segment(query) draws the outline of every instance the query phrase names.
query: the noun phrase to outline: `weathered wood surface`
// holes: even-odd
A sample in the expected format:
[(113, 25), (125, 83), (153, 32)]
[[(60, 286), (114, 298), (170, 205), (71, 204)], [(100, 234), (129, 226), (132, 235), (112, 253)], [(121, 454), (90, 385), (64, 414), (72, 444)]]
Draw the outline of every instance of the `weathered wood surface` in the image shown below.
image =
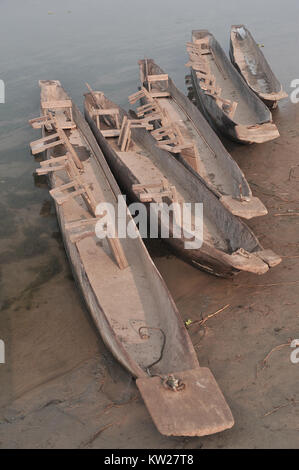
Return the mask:
[[(184, 259), (196, 267), (219, 276), (228, 276), (243, 270), (258, 274), (262, 274), (268, 271), (269, 265), (267, 259), (262, 260), (257, 254), (264, 249), (248, 226), (228, 211), (219, 200), (217, 196), (210, 190), (197, 174), (184, 166), (168, 152), (158, 147), (152, 135), (146, 129), (132, 129), (131, 149), (126, 152), (121, 152), (116, 139), (103, 137), (90, 113), (93, 98), (87, 94), (85, 98), (85, 116), (105, 156), (114, 175), (124, 192), (134, 200), (140, 200), (132, 188), (137, 184), (149, 184), (167, 178), (169, 185), (176, 187), (179, 202), (191, 203), (198, 202), (203, 203), (203, 245), (199, 248), (185, 249), (185, 239), (173, 237), (173, 231), (165, 241)], [(102, 105), (109, 108), (117, 105), (104, 97)], [(125, 111), (119, 107), (121, 119), (128, 116)], [(159, 222), (161, 230), (164, 229), (163, 222), (160, 217)]]
[[(161, 142), (160, 147), (175, 153), (175, 157), (197, 173), (207, 185), (225, 204), (226, 208), (236, 215), (247, 219), (267, 214), (267, 209), (258, 198), (253, 198), (249, 185), (243, 173), (237, 164), (232, 158), (216, 134), (198, 109), (175, 85), (169, 77), (167, 84), (160, 82), (151, 91), (166, 89), (169, 96), (155, 100), (159, 105), (160, 113), (165, 112), (169, 119), (166, 127), (159, 127), (152, 132), (153, 136)], [(169, 142), (160, 139), (172, 133), (174, 127), (180, 135), (176, 147), (164, 147)], [(148, 75), (164, 74), (163, 70), (151, 59), (146, 59)], [(139, 60), (140, 77), (143, 87), (146, 87), (145, 60)], [(157, 118), (156, 125), (163, 126), (164, 116), (162, 116), (162, 125)], [(231, 204), (228, 199), (233, 200)]]
[(231, 27), (230, 42), (230, 57), (233, 64), (247, 84), (268, 107), (275, 108), (279, 100), (287, 97), (288, 95), (282, 88), (282, 86), (274, 74), (261, 49), (255, 41), (250, 32), (244, 25), (235, 25)]
[[(225, 54), (223, 50), (212, 34), (205, 30), (192, 31), (192, 40), (195, 46), (197, 41), (204, 38), (208, 40), (208, 44), (209, 52), (202, 56), (204, 61), (207, 72), (214, 76), (217, 87), (209, 91), (203, 84), (202, 78), (198, 77), (196, 67), (197, 61), (196, 57), (191, 56), (191, 76), (193, 91), (197, 106), (202, 111), (209, 122), (218, 132), (226, 135), (230, 138), (242, 143), (262, 143), (279, 137), (279, 133), (276, 126), (272, 121), (272, 115), (268, 108), (246, 84)], [(228, 107), (225, 101), (230, 103)], [(237, 105), (233, 104), (235, 101)]]
[(173, 374), (186, 386), (183, 390), (174, 392), (165, 386), (159, 377), (143, 378), (137, 379), (137, 385), (141, 393), (150, 414), (156, 426), (161, 433), (170, 436), (180, 436), (183, 430), (184, 435), (192, 436), (209, 435), (230, 428), (234, 425), (234, 419), (217, 384), (211, 372), (208, 368), (201, 367), (193, 370), (186, 370), (178, 374)]

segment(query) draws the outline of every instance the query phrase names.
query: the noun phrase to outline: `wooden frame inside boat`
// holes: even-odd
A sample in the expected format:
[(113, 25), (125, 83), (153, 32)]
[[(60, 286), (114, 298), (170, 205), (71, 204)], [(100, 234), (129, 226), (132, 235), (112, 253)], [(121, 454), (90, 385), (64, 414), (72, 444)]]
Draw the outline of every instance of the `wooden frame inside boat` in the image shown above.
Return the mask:
[(187, 44), (190, 61), (186, 65), (191, 67), (191, 74), (192, 84), (197, 105), (202, 111), (207, 119), (214, 128), (232, 139), (242, 143), (262, 143), (279, 137), (278, 129), (272, 121), (272, 115), (268, 108), (246, 84), (240, 75), (230, 62), (220, 45), (208, 30), (194, 30), (192, 34), (192, 42)]
[(231, 27), (230, 40), (230, 57), (233, 64), (247, 84), (268, 107), (272, 108), (276, 108), (279, 100), (288, 97), (288, 94), (283, 90), (282, 86), (274, 74), (265, 57), (261, 49), (255, 41), (250, 32), (244, 25), (234, 25)]
[[(190, 203), (192, 212), (196, 203), (202, 203), (204, 212), (203, 223), (203, 241), (200, 248), (186, 249), (185, 242), (187, 237), (174, 237), (172, 231), (165, 240), (180, 256), (198, 268), (219, 276), (229, 276), (242, 270), (260, 274), (267, 272), (269, 268), (279, 264), (281, 259), (270, 250), (264, 250), (255, 236), (246, 224), (227, 210), (211, 190), (192, 172), (178, 161), (166, 150), (157, 146), (157, 142), (146, 128), (150, 120), (155, 118), (155, 112), (144, 120), (144, 127), (132, 127), (126, 135), (129, 136), (129, 143), (123, 151), (121, 137), (106, 137), (105, 132), (116, 128), (116, 123), (112, 115), (108, 123), (101, 119), (100, 129), (97, 125), (95, 109), (95, 96), (97, 96), (97, 105), (102, 109), (118, 108), (121, 126), (126, 126), (128, 116), (126, 112), (104, 96), (102, 92), (85, 93), (84, 109), (86, 118), (97, 140), (114, 175), (123, 191), (133, 200), (142, 201), (139, 191), (135, 191), (136, 186), (150, 186), (154, 184), (160, 186), (159, 192), (163, 191), (163, 181), (167, 181), (168, 186), (175, 188), (176, 200), (179, 204), (183, 202)], [(159, 217), (160, 230), (164, 230), (163, 219)], [(157, 201), (155, 193), (150, 200)], [(168, 204), (174, 202), (168, 198)], [(195, 217), (193, 211), (190, 217)]]
[[(94, 225), (105, 215), (95, 209), (99, 202), (110, 202), (118, 212), (118, 200), (122, 196), (102, 153), (86, 122), (75, 104), (71, 102), (59, 81), (45, 80), (40, 82), (42, 116), (30, 121), (32, 127), (42, 129), (43, 138), (31, 144), (32, 154), (43, 153), (45, 160), (37, 171), (48, 176), (65, 247), (74, 275), (95, 323), (105, 343), (115, 357), (137, 380), (137, 384), (157, 427), (161, 433), (169, 435), (204, 435), (218, 432), (231, 427), (234, 422), (228, 406), (214, 378), (208, 369), (199, 367), (197, 357), (188, 334), (165, 284), (150, 257), (137, 231), (135, 238), (114, 238), (114, 243), (106, 239), (100, 239), (95, 236)], [(134, 223), (127, 208), (125, 214), (127, 222)], [(99, 113), (101, 117), (107, 120), (108, 113)]]
[(157, 140), (159, 146), (174, 154), (174, 157), (180, 161), (203, 180), (208, 187), (215, 193), (225, 207), (235, 215), (248, 219), (267, 214), (267, 209), (257, 197), (253, 197), (248, 183), (242, 171), (227, 151), (219, 138), (198, 109), (175, 85), (167, 74), (167, 81), (163, 80), (157, 80), (151, 85), (151, 89), (149, 93), (148, 80), (152, 77), (162, 77), (166, 76), (165, 72), (151, 59), (139, 60), (140, 79), (142, 87), (140, 92), (132, 96), (130, 102), (133, 104), (143, 91), (142, 101), (143, 105), (137, 109), (138, 116), (148, 117), (154, 108), (157, 115), (155, 122), (155, 130), (151, 132)]

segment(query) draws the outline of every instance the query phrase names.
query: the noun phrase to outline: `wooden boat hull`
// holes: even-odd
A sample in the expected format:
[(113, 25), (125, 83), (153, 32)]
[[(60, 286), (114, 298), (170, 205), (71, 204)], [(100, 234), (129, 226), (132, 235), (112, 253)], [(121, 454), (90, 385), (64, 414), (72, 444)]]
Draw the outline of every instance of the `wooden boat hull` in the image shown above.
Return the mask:
[(201, 79), (197, 77), (197, 72), (191, 64), (191, 77), (196, 103), (214, 129), (219, 132), (240, 143), (263, 143), (279, 137), (278, 129), (272, 121), (272, 117), (271, 113), (267, 107), (246, 84), (229, 60), (221, 47), (212, 34), (205, 30), (192, 32), (193, 42), (207, 38), (212, 58), (209, 63), (214, 67), (213, 72), (216, 77), (216, 83), (221, 91), (221, 98), (237, 102), (236, 112), (232, 118), (228, 113), (224, 111), (224, 107), (218, 103), (216, 98), (203, 89)]
[[(156, 142), (149, 132), (143, 129), (132, 129), (132, 135), (135, 142), (152, 155), (155, 160), (164, 164), (165, 174), (172, 175), (176, 180), (184, 181), (185, 186), (193, 190), (197, 202), (203, 203), (205, 217), (210, 218), (217, 224), (220, 232), (225, 232), (224, 238), (230, 241), (230, 250), (226, 252), (219, 249), (204, 240), (202, 246), (197, 249), (185, 249), (184, 239), (170, 236), (164, 240), (179, 256), (197, 268), (218, 276), (227, 277), (243, 270), (258, 274), (262, 274), (268, 271), (269, 267), (273, 267), (282, 260), (276, 256), (263, 256), (264, 251), (257, 239), (247, 225), (238, 218), (232, 215), (221, 203), (212, 191), (191, 172), (166, 151), (157, 147)], [(89, 111), (88, 94), (86, 94), (84, 107), (86, 119), (97, 141), (101, 148), (110, 167), (122, 190), (133, 200), (138, 200), (131, 186), (140, 182), (118, 156), (116, 152), (109, 143), (109, 139), (105, 138), (97, 126)], [(238, 250), (241, 246), (252, 253), (246, 258)], [(118, 106), (108, 100), (110, 108)], [(121, 117), (125, 115), (125, 111), (119, 108)]]
[[(157, 374), (163, 387), (157, 391), (157, 397), (179, 406), (184, 405), (186, 393), (182, 392), (174, 392), (170, 387), (167, 380), (173, 374), (192, 396), (194, 395), (195, 377), (206, 377), (205, 368), (199, 367), (197, 357), (186, 329), (165, 284), (150, 257), (140, 237), (122, 241), (129, 266), (120, 270), (111, 256), (94, 237), (84, 237), (73, 240), (69, 228), (72, 220), (86, 214), (85, 204), (74, 196), (64, 203), (55, 200), (56, 211), (65, 247), (74, 276), (93, 319), (106, 345), (118, 361), (136, 378), (146, 384), (146, 390), (150, 388), (151, 374)], [(187, 411), (187, 426), (177, 426), (176, 420), (170, 420), (166, 410), (160, 413), (160, 419), (155, 421), (159, 430), (170, 435), (202, 435), (230, 428), (234, 423), (230, 410), (213, 376), (208, 378), (207, 386), (212, 390), (208, 398), (199, 392), (202, 397), (197, 410)], [(94, 195), (98, 195), (96, 185), (100, 185), (107, 202), (114, 203), (121, 194), (117, 185), (89, 127), (77, 107), (72, 103), (73, 121), (69, 137), (73, 150), (79, 155), (82, 165), (81, 178), (93, 175), (92, 190)], [(54, 189), (64, 186), (62, 179), (65, 175), (65, 170), (49, 172), (49, 186)], [(69, 99), (58, 81), (41, 81), (41, 87), (45, 97), (45, 91), (58, 89), (64, 100)], [(52, 164), (57, 156), (47, 149), (43, 157)], [(156, 404), (146, 403), (150, 413), (156, 415)], [(159, 424), (168, 418), (168, 429)], [(133, 223), (130, 214), (126, 211), (127, 221)], [(140, 325), (144, 330), (145, 335), (140, 335)], [(151, 367), (153, 357), (157, 360)], [(136, 300), (141, 302), (136, 309)], [(88, 150), (88, 154), (83, 153), (84, 148)], [(147, 394), (141, 389), (142, 396)], [(201, 423), (201, 414), (205, 419)], [(163, 332), (164, 343), (161, 336)]]
[(231, 27), (230, 44), (230, 57), (232, 63), (241, 75), (247, 84), (256, 95), (270, 108), (276, 108), (279, 100), (289, 96), (283, 90), (281, 85), (275, 76), (260, 48), (255, 41), (250, 32), (244, 25), (235, 25)]
[[(226, 149), (216, 134), (197, 107), (176, 87), (169, 75), (167, 82), (159, 82), (156, 86), (157, 91), (163, 86), (163, 91), (169, 93), (169, 97), (156, 99), (162, 110), (168, 110), (169, 117), (172, 110), (175, 120), (175, 125), (181, 130), (188, 142), (193, 141), (198, 149), (196, 169), (192, 167), (183, 155), (179, 153), (174, 153), (174, 158), (178, 160), (184, 165), (212, 190), (226, 208), (233, 214), (246, 219), (266, 215), (268, 211), (264, 205), (257, 197), (253, 197), (251, 189), (243, 173)], [(146, 75), (162, 75), (166, 73), (151, 59), (139, 60), (141, 86), (148, 87)], [(183, 118), (187, 120), (185, 125)]]

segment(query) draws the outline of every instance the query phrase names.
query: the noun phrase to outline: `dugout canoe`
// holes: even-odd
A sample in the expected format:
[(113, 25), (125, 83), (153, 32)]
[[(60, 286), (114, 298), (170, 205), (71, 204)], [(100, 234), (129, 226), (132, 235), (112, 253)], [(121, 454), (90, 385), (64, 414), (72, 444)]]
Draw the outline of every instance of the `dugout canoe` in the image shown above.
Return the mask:
[[(42, 128), (43, 138), (30, 144), (33, 155), (43, 152), (44, 158), (37, 174), (47, 174), (66, 251), (76, 280), (97, 328), (107, 346), (118, 361), (136, 378), (136, 382), (147, 407), (159, 431), (164, 435), (197, 436), (215, 433), (231, 427), (234, 422), (229, 408), (210, 370), (199, 366), (196, 354), (188, 334), (165, 284), (151, 259), (135, 226), (135, 238), (126, 238), (100, 239), (95, 236), (94, 224), (98, 218), (106, 216), (94, 209), (96, 204), (103, 202), (110, 203), (118, 214), (118, 199), (124, 200), (118, 186), (90, 129), (79, 110), (63, 89), (59, 81), (44, 80), (40, 82), (42, 116), (30, 121), (33, 128)], [(124, 215), (127, 223), (134, 223), (126, 206)]]
[[(160, 145), (165, 146), (174, 157), (183, 163), (201, 179), (216, 195), (227, 209), (233, 214), (246, 219), (267, 214), (267, 209), (259, 198), (253, 196), (251, 189), (242, 171), (225, 148), (219, 138), (198, 109), (176, 86), (171, 78), (151, 59), (139, 60), (140, 79), (145, 96), (142, 100), (143, 106), (139, 107), (137, 111), (139, 116), (148, 116), (152, 110), (160, 115), (156, 122), (156, 128), (152, 133), (158, 141)], [(151, 98), (151, 94), (155, 94), (155, 98)], [(152, 93), (148, 93), (150, 87)]]
[[(177, 219), (180, 236), (176, 236), (175, 232), (170, 225), (169, 236), (163, 238), (178, 255), (196, 267), (218, 276), (228, 276), (244, 271), (260, 274), (267, 272), (269, 268), (277, 265), (282, 260), (270, 250), (264, 250), (253, 233), (243, 221), (229, 212), (210, 189), (192, 172), (178, 161), (166, 150), (157, 146), (157, 142), (148, 130), (139, 126), (141, 120), (132, 120), (130, 130), (127, 126), (130, 120), (126, 112), (111, 101), (101, 92), (85, 93), (84, 107), (86, 119), (90, 126), (121, 189), (133, 200), (144, 203), (150, 211), (157, 211), (155, 204), (150, 206), (150, 202), (164, 202), (169, 205), (177, 202), (181, 208), (183, 203), (191, 203), (192, 221), (193, 223), (195, 203), (203, 203), (203, 235), (201, 248), (184, 244), (188, 240), (198, 242), (197, 232), (193, 240), (188, 232), (182, 233), (181, 221)], [(160, 233), (165, 232), (163, 217), (158, 217)], [(149, 122), (146, 117), (145, 126)], [(129, 134), (130, 138), (124, 140)]]
[(248, 29), (243, 25), (234, 25), (231, 27), (230, 42), (230, 55), (231, 61), (248, 85), (265, 104), (270, 108), (276, 108), (279, 100), (288, 97), (288, 94), (283, 90), (282, 86), (274, 74), (261, 49), (256, 42)]
[(279, 134), (277, 127), (272, 121), (272, 114), (267, 107), (248, 86), (234, 67), (213, 35), (208, 30), (194, 30), (192, 34), (192, 42), (186, 44), (190, 60), (187, 65), (190, 66), (192, 84), (196, 103), (211, 125), (219, 132), (240, 143), (262, 143), (278, 138)]

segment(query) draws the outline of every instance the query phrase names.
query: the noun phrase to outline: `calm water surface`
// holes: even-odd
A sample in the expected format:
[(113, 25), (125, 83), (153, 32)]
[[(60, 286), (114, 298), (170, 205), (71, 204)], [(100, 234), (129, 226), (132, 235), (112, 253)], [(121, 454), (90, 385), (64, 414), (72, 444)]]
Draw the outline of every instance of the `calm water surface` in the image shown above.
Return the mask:
[[(6, 340), (8, 357), (13, 357), (13, 350), (26, 335), (17, 333), (20, 326), (28, 318), (27, 332), (35, 327), (37, 319), (28, 313), (32, 311), (31, 292), (68, 268), (59, 236), (55, 215), (46, 186), (34, 180), (33, 173), (38, 164), (30, 154), (28, 147), (30, 141), (39, 138), (38, 133), (30, 128), (27, 120), (39, 115), (39, 79), (58, 79), (81, 108), (86, 81), (121, 105), (127, 107), (127, 96), (136, 91), (138, 80), (137, 59), (150, 56), (170, 75), (181, 89), (185, 90), (184, 80), (186, 59), (185, 44), (190, 38), (191, 30), (206, 28), (212, 31), (224, 48), (228, 50), (230, 24), (245, 23), (259, 43), (264, 44), (264, 51), (274, 70), (288, 93), (290, 81), (299, 77), (298, 53), (299, 31), (298, 26), (299, 2), (295, 0), (228, 0), (224, 2), (196, 0), (183, 1), (175, 0), (125, 0), (69, 0), (48, 2), (36, 0), (0, 0), (0, 77), (6, 84), (6, 104), (0, 104), (0, 305), (0, 337)], [(6, 382), (12, 381), (8, 396), (15, 391), (10, 371)], [(65, 282), (70, 282), (67, 274)], [(31, 382), (39, 382), (33, 377)]]

